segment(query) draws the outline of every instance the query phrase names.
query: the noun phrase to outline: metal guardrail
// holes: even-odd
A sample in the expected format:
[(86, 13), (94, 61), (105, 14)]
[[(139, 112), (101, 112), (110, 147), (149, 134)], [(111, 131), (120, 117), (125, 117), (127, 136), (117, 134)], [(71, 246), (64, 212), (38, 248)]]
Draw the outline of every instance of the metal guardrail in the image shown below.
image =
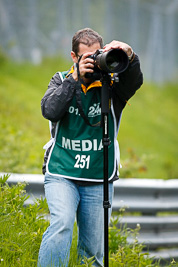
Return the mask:
[(137, 238), (139, 243), (144, 243), (149, 250), (149, 254), (157, 258), (162, 258), (164, 261), (173, 258), (178, 260), (178, 179), (163, 180), (161, 179), (121, 179), (115, 182), (115, 190), (113, 202), (113, 211), (117, 211), (121, 208), (125, 207), (128, 216), (124, 216), (121, 221), (121, 223), (125, 224), (132, 229), (136, 228), (139, 223), (140, 227), (141, 227)]
[[(149, 248), (149, 254), (157, 258), (161, 258), (164, 260), (170, 260), (171, 258), (178, 259), (178, 179), (165, 180), (157, 179), (120, 179), (114, 183), (114, 187), (113, 212), (118, 211), (122, 208), (124, 208), (125, 212), (123, 217), (121, 217), (120, 225), (126, 224), (128, 228), (135, 229), (139, 223), (140, 227), (139, 234), (137, 238), (139, 243), (144, 243), (147, 249)], [(44, 190), (43, 186), (44, 180), (44, 175), (28, 174), (11, 174), (8, 180), (9, 185), (15, 184), (18, 182), (27, 182), (26, 191), (30, 196), (25, 205), (32, 204), (36, 198), (44, 197)], [(0, 176), (4, 175), (0, 172)], [(133, 240), (127, 240), (131, 242)]]

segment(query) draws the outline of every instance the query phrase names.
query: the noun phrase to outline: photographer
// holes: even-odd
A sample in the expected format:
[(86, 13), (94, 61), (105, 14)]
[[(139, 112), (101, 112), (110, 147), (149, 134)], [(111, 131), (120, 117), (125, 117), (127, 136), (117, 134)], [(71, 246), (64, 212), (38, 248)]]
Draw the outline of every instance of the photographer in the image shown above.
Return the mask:
[[(113, 79), (108, 89), (110, 94), (109, 130), (110, 144), (108, 149), (109, 157), (109, 200), (112, 205), (113, 187), (114, 180), (118, 179), (119, 151), (117, 140), (120, 119), (122, 111), (128, 100), (142, 84), (143, 80), (142, 74), (138, 57), (129, 45), (118, 41), (114, 41), (104, 46), (102, 38), (98, 33), (89, 28), (85, 28), (74, 34), (72, 41), (72, 49), (71, 56), (74, 64), (68, 72), (58, 72), (52, 77), (47, 90), (41, 102), (42, 112), (43, 116), (50, 121), (51, 139), (44, 147), (46, 150), (44, 159), (43, 172), (45, 175), (45, 193), (51, 215), (50, 224), (43, 237), (39, 253), (39, 266), (43, 267), (48, 266), (68, 266), (69, 257), (74, 223), (76, 215), (78, 230), (78, 254), (81, 259), (85, 256), (89, 258), (93, 256), (95, 261), (94, 266), (103, 266), (104, 238), (103, 197), (103, 152), (101, 118), (101, 91), (102, 83), (95, 75), (95, 61), (93, 57), (97, 50), (103, 49), (101, 53), (105, 53), (113, 49), (119, 49), (125, 52), (129, 60), (128, 68), (119, 74), (119, 82)], [(109, 209), (109, 217), (111, 214), (111, 209)]]

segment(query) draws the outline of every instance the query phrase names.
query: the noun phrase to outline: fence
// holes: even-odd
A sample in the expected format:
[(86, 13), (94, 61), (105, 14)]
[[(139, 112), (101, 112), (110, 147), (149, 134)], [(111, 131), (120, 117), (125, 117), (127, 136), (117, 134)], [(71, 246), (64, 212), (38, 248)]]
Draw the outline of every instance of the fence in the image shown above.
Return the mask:
[(167, 180), (156, 179), (121, 179), (115, 183), (115, 191), (113, 205), (113, 211), (116, 211), (124, 206), (129, 215), (123, 217), (121, 223), (126, 224), (129, 228), (133, 229), (140, 225), (140, 230), (137, 238), (139, 243), (144, 243), (149, 250), (150, 255), (167, 260), (171, 258), (178, 259), (178, 180), (176, 179)]
[(44, 56), (54, 55), (60, 52), (64, 55), (69, 55), (71, 48), (71, 39), (74, 33), (79, 29), (85, 27), (92, 27), (104, 37), (104, 42), (107, 43), (114, 39), (123, 41), (129, 43), (140, 57), (145, 79), (158, 82), (162, 82), (176, 78), (178, 66), (178, 55), (177, 51), (178, 33), (178, 0), (127, 0), (100, 0), (96, 1), (86, 0), (50, 0), (0, 0), (0, 46), (14, 60), (21, 61), (26, 59), (38, 64)]
[[(171, 258), (178, 259), (178, 179), (165, 180), (157, 179), (159, 180), (151, 179), (120, 179), (114, 183), (114, 190), (115, 190), (113, 202), (113, 212), (122, 208), (126, 209), (126, 213), (122, 218), (119, 227), (123, 224), (127, 224), (128, 228), (135, 229), (139, 223), (140, 227), (141, 227), (137, 238), (139, 243), (144, 243), (149, 250), (150, 255), (156, 258), (161, 258), (164, 260), (168, 260)], [(35, 198), (44, 197), (44, 191), (43, 187), (44, 179), (43, 175), (19, 174), (11, 174), (10, 178), (7, 180), (10, 185), (20, 182), (26, 182), (27, 184), (26, 189), (28, 194), (30, 194), (30, 198), (26, 201), (25, 205), (33, 204)], [(133, 242), (130, 238), (129, 242)]]

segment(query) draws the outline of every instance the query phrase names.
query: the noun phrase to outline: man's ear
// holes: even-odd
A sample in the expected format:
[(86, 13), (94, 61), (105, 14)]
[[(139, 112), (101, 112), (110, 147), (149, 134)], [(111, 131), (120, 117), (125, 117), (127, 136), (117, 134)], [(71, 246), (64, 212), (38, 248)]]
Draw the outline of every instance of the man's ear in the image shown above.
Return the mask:
[(71, 51), (71, 56), (74, 63), (78, 63), (78, 57), (77, 59), (76, 55), (74, 51)]

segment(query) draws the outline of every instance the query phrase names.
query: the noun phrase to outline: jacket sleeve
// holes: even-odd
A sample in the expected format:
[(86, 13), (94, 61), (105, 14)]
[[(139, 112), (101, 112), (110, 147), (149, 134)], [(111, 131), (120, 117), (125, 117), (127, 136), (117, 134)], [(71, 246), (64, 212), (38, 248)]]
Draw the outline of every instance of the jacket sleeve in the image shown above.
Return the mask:
[(44, 96), (41, 101), (41, 103), (42, 115), (47, 119), (53, 122), (56, 122), (60, 120), (63, 116), (67, 110), (74, 95), (75, 90), (76, 82), (71, 75), (62, 82), (58, 72), (52, 78), (48, 86), (48, 88)]
[(139, 59), (137, 55), (135, 55), (134, 61), (130, 63), (128, 67), (124, 72), (119, 75), (119, 82), (114, 84), (113, 93), (113, 102), (116, 115), (119, 119), (121, 113), (127, 102), (135, 93), (141, 86), (143, 83), (143, 75), (140, 68), (140, 64)]
[(119, 122), (122, 111), (126, 104), (126, 103), (135, 93), (141, 86), (143, 82), (143, 75), (140, 68), (140, 64), (139, 59), (137, 55), (135, 55), (134, 61), (130, 63), (128, 67), (124, 72), (119, 75), (119, 82), (115, 84), (112, 93), (113, 103), (115, 114), (116, 114), (117, 122)]
[(115, 91), (117, 92), (115, 92), (123, 103), (126, 103), (135, 93), (141, 86), (143, 83), (143, 75), (140, 68), (140, 64), (139, 59), (137, 55), (135, 55), (135, 57), (132, 63), (129, 64), (128, 68), (124, 72), (119, 75), (119, 82), (117, 86), (116, 84)]

